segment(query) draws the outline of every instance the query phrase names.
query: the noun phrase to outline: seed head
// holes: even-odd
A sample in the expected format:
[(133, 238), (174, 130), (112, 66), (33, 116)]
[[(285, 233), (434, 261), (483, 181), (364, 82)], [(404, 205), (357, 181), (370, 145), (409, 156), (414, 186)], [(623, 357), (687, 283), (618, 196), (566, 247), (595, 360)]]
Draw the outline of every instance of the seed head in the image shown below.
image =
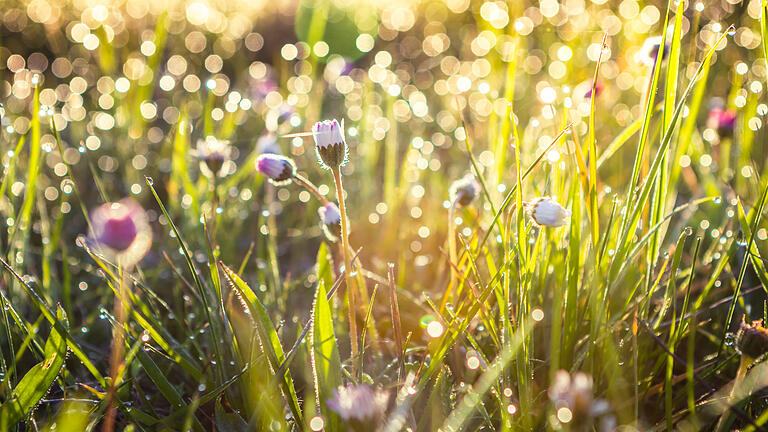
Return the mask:
[(741, 354), (756, 359), (767, 353), (768, 353), (768, 329), (764, 328), (762, 320), (752, 321), (750, 324), (743, 320), (736, 337), (736, 348)]
[(280, 155), (268, 153), (264, 153), (259, 156), (256, 161), (256, 167), (259, 172), (268, 178), (271, 183), (275, 185), (284, 185), (290, 183), (296, 172), (296, 166), (292, 159)]
[(122, 265), (128, 267), (135, 265), (145, 256), (151, 246), (152, 236), (146, 214), (139, 204), (129, 198), (121, 201), (103, 204), (92, 211), (90, 216), (93, 230), (90, 238), (96, 249), (105, 255), (118, 261)]
[(540, 197), (527, 204), (528, 206), (531, 217), (538, 226), (559, 227), (564, 225), (567, 223), (567, 219), (571, 216), (571, 211), (562, 206), (550, 197)]
[(341, 123), (334, 119), (315, 123), (312, 129), (313, 138), (316, 144), (316, 149), (319, 161), (324, 168), (331, 169), (336, 169), (344, 165), (347, 160), (347, 147), (344, 135), (343, 124), (343, 119)]
[(341, 215), (338, 207), (335, 203), (329, 202), (317, 210), (322, 222), (322, 227), (325, 234), (329, 241), (334, 242), (338, 241), (341, 235)]
[(455, 202), (458, 207), (463, 207), (468, 205), (476, 198), (480, 191), (480, 185), (473, 174), (468, 174), (460, 179), (453, 182), (449, 190), (449, 195), (452, 202)]

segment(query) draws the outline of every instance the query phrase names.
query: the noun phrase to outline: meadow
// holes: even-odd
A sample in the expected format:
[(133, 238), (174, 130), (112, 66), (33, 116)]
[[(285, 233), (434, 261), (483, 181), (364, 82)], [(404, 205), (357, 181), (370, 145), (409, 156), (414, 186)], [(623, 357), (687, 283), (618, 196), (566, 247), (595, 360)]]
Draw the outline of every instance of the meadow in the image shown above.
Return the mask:
[(768, 304), (767, 141), (768, 7), (765, 0), (486, 0), (295, 0), (278, 2), (205, 0), (1, 0), (0, 23), (0, 213), (5, 222), (0, 237), (0, 430), (17, 431), (731, 431), (768, 431)]

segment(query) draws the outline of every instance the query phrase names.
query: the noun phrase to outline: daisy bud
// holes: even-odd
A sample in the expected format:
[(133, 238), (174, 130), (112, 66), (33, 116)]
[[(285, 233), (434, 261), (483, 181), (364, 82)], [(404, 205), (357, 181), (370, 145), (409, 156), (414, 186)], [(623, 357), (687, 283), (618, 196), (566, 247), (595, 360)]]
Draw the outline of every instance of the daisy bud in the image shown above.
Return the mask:
[(152, 236), (146, 214), (139, 204), (129, 199), (125, 199), (119, 202), (106, 203), (98, 207), (91, 212), (92, 230), (91, 240), (102, 253), (117, 260), (124, 266), (131, 266), (139, 262), (148, 251), (151, 244)]
[(757, 359), (768, 352), (768, 329), (764, 328), (762, 319), (749, 324), (743, 321), (740, 326), (739, 330), (736, 337), (736, 347), (740, 353), (753, 359)]
[(259, 172), (268, 178), (271, 183), (275, 185), (284, 185), (290, 183), (296, 172), (296, 166), (292, 159), (280, 155), (269, 153), (264, 153), (259, 156), (256, 161), (256, 167)]
[(344, 136), (343, 127), (343, 119), (341, 124), (335, 120), (326, 120), (315, 124), (312, 129), (312, 133), (316, 144), (316, 149), (320, 163), (324, 167), (330, 169), (336, 169), (344, 165), (347, 159), (347, 147)]
[(480, 191), (480, 185), (472, 174), (468, 174), (462, 178), (453, 182), (449, 190), (449, 193), (451, 201), (456, 203), (457, 207), (463, 207), (469, 205), (476, 197)]
[(223, 176), (222, 168), (225, 162), (230, 159), (231, 151), (229, 141), (223, 140), (219, 140), (212, 136), (208, 136), (203, 140), (198, 140), (196, 150), (196, 154), (200, 161), (200, 165), (202, 173), (209, 177)]
[(336, 242), (341, 235), (341, 215), (338, 206), (334, 203), (329, 202), (318, 209), (318, 213), (321, 219), (324, 232), (329, 241)]
[(551, 198), (547, 197), (542, 197), (534, 200), (528, 204), (531, 216), (535, 223), (540, 226), (555, 227), (559, 227), (564, 225), (567, 223), (567, 219), (571, 216), (571, 211), (565, 208)]
[(736, 112), (732, 110), (724, 110), (718, 106), (710, 110), (707, 125), (710, 128), (715, 129), (720, 137), (729, 137), (733, 135), (736, 121)]
[(373, 430), (381, 425), (389, 400), (389, 395), (386, 391), (375, 389), (371, 386), (367, 384), (339, 386), (334, 392), (334, 397), (327, 401), (328, 408), (337, 413), (349, 430), (356, 431), (368, 431)]

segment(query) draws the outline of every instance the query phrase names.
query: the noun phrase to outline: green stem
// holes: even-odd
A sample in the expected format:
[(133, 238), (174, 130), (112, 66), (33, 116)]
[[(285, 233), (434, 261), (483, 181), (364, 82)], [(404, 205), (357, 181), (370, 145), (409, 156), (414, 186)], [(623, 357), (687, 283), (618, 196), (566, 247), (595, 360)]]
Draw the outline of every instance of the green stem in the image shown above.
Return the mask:
[(110, 361), (110, 375), (111, 379), (109, 388), (107, 392), (107, 402), (108, 406), (105, 416), (102, 430), (105, 432), (113, 432), (117, 411), (116, 403), (117, 383), (117, 378), (123, 365), (125, 350), (125, 346), (123, 330), (127, 320), (127, 308), (125, 291), (129, 289), (129, 281), (126, 270), (119, 264), (118, 271), (120, 279), (117, 294), (114, 301), (113, 312), (116, 323), (113, 329), (113, 337)]
[(341, 230), (342, 252), (344, 263), (344, 274), (349, 300), (349, 326), (351, 350), (351, 356), (355, 357), (358, 351), (356, 312), (357, 308), (356, 301), (356, 292), (353, 278), (351, 276), (351, 267), (349, 257), (348, 220), (347, 215), (341, 173), (339, 167), (332, 169), (341, 219)]
[(450, 260), (449, 267), (451, 277), (450, 278), (450, 282), (448, 290), (451, 293), (455, 289), (457, 277), (456, 265), (458, 266), (456, 241), (455, 224), (456, 199), (451, 204), (448, 213), (448, 236), (449, 256)]

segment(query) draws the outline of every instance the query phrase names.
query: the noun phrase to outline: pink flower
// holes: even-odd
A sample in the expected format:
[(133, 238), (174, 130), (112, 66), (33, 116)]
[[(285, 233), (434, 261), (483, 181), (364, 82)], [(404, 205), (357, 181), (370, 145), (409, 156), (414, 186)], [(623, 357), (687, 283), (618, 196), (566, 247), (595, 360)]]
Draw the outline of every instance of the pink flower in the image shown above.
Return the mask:
[(724, 110), (718, 107), (715, 107), (710, 110), (707, 122), (707, 126), (716, 130), (721, 137), (732, 135), (736, 122), (737, 113), (733, 110)]
[(151, 246), (152, 236), (146, 214), (141, 206), (131, 199), (125, 199), (118, 202), (107, 203), (98, 207), (91, 212), (92, 231), (91, 240), (103, 254), (118, 261), (122, 266), (129, 267), (135, 265), (145, 256)]

